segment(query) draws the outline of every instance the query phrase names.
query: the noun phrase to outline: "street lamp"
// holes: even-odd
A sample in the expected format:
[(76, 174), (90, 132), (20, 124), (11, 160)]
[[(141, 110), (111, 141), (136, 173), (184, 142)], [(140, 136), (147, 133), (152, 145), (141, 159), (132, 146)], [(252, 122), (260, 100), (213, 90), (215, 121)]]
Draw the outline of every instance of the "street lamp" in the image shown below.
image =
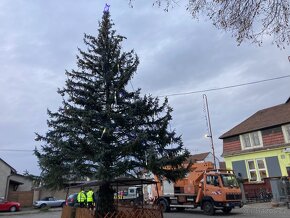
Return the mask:
[(214, 145), (212, 133), (210, 118), (208, 106), (208, 103), (206, 94), (203, 94), (203, 98), (204, 102), (206, 109), (205, 107), (206, 113), (207, 123), (209, 134), (206, 134), (205, 136), (206, 138), (210, 138), (211, 142), (212, 149), (214, 160), (214, 166), (216, 169), (216, 161), (215, 154)]

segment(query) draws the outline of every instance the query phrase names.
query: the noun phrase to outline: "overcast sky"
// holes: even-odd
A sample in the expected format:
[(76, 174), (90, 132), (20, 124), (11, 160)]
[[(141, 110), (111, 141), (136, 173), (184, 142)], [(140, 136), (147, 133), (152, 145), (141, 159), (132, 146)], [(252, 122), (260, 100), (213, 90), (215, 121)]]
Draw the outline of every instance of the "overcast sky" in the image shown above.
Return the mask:
[[(246, 42), (238, 46), (231, 34), (215, 29), (207, 18), (193, 19), (182, 4), (166, 12), (157, 7), (152, 7), (152, 1), (135, 1), (133, 9), (127, 5), (128, 0), (80, 0), (76, 1), (66, 0), (39, 1), (35, 0), (0, 0), (0, 98), (1, 102), (0, 113), (0, 157), (22, 174), (25, 169), (37, 176), (40, 172), (36, 159), (32, 153), (33, 147), (41, 145), (34, 141), (34, 132), (44, 133), (46, 130), (47, 108), (55, 111), (60, 105), (61, 99), (56, 92), (58, 87), (63, 87), (65, 80), (65, 69), (72, 70), (75, 66), (77, 47), (83, 47), (83, 33), (96, 35), (98, 26), (106, 2), (111, 5), (110, 9), (117, 33), (128, 37), (123, 46), (125, 51), (134, 48), (140, 59), (138, 72), (132, 81), (134, 88), (142, 88), (142, 93), (157, 96), (208, 89), (256, 81), (290, 74), (290, 65), (288, 61), (289, 49), (281, 50), (271, 44), (271, 39), (266, 39), (262, 47)], [(290, 78), (207, 93), (215, 147), (218, 157), (222, 154), (222, 142), (218, 137), (260, 109), (283, 103), (290, 97)], [(210, 139), (203, 137), (207, 132), (202, 93), (197, 94), (169, 97), (169, 102), (174, 110), (171, 128), (182, 134), (185, 146), (193, 153), (211, 151)]]

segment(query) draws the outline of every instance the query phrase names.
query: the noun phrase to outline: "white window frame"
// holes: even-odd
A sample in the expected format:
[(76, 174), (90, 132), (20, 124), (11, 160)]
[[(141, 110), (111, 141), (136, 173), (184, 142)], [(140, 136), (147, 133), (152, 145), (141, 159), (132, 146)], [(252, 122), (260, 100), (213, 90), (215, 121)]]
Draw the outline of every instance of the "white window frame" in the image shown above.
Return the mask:
[[(263, 158), (259, 158), (255, 159), (252, 159), (246, 160), (247, 166), (246, 165), (249, 181), (252, 182), (259, 182), (263, 181), (260, 175), (260, 171), (265, 171), (266, 173), (266, 178), (268, 177), (268, 173), (265, 159)], [(259, 168), (258, 165), (258, 161), (261, 160), (262, 160), (264, 164), (264, 168)], [(248, 161), (249, 162), (252, 161), (254, 164), (254, 168), (256, 169), (249, 169), (249, 165)], [(252, 180), (251, 175), (250, 171), (251, 172), (255, 172), (256, 174), (256, 180)]]
[[(257, 174), (259, 178), (259, 181), (262, 181), (263, 178), (261, 178), (260, 173), (260, 171), (265, 171), (266, 173), (266, 179), (268, 177), (267, 166), (266, 168), (266, 163), (265, 159), (261, 158), (257, 159), (255, 159), (256, 163), (257, 169), (258, 174)], [(264, 167), (265, 168), (259, 168), (258, 162), (259, 160), (263, 161)]]
[[(258, 176), (256, 168), (255, 160), (251, 159), (246, 161), (247, 163), (247, 167), (246, 165), (247, 169), (247, 170), (249, 181), (255, 182), (258, 181)], [(249, 172), (255, 172), (256, 174), (256, 180), (252, 180), (251, 173)], [(253, 162), (254, 164), (254, 169), (250, 169), (249, 166), (249, 162)]]
[[(263, 147), (263, 143), (261, 131), (254, 131), (256, 132), (252, 132), (244, 134), (243, 134), (239, 136), (241, 145), (242, 146), (242, 150), (252, 149), (257, 148)], [(260, 144), (261, 145), (256, 145), (256, 146), (254, 145), (253, 138), (251, 136), (255, 133), (259, 134), (258, 135), (259, 140)], [(244, 136), (245, 136), (248, 135), (249, 137), (251, 146), (250, 147), (246, 147), (244, 140)]]
[(290, 128), (290, 124), (285, 124), (287, 125), (283, 125), (282, 128), (283, 133), (284, 137), (284, 141), (287, 143), (290, 143), (290, 136), (287, 132), (287, 128)]

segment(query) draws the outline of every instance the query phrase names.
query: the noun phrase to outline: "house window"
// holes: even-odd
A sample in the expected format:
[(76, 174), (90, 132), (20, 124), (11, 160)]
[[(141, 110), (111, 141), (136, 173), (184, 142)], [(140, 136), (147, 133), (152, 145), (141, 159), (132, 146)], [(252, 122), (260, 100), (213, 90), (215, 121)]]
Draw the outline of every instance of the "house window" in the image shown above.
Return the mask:
[(284, 136), (285, 142), (290, 142), (290, 124), (282, 126), (282, 128)]
[(257, 159), (253, 160), (247, 160), (248, 174), (251, 182), (252, 181), (261, 181), (265, 178), (267, 177), (267, 172), (266, 168), (265, 161), (264, 159)]
[(262, 180), (267, 177), (267, 174), (264, 160), (262, 159), (258, 159), (256, 161), (257, 163), (257, 167), (258, 173), (260, 177), (260, 180)]
[(254, 132), (241, 135), (240, 138), (241, 144), (243, 149), (249, 149), (257, 147), (260, 147), (264, 145), (262, 145), (262, 141), (261, 132), (259, 131), (255, 132)]
[(257, 181), (257, 175), (255, 165), (254, 160), (248, 160), (248, 165), (249, 177), (251, 181)]

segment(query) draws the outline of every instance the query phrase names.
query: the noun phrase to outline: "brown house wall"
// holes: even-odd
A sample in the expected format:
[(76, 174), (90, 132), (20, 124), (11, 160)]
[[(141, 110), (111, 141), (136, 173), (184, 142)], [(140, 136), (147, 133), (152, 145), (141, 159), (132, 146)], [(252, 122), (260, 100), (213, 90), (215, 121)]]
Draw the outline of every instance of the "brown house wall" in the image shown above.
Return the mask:
[(59, 190), (55, 191), (51, 190), (41, 189), (38, 191), (40, 192), (39, 195), (39, 199), (45, 198), (46, 197), (50, 197), (50, 196), (54, 197), (58, 199), (66, 199), (67, 195), (79, 192), (80, 190), (80, 188), (70, 188), (69, 192), (67, 192), (67, 189)]
[[(280, 145), (284, 143), (286, 143), (285, 142), (281, 126), (277, 127), (271, 128), (264, 130), (262, 130), (262, 133), (263, 147), (267, 148), (267, 147), (275, 145)], [(241, 145), (240, 141), (239, 136), (236, 136), (232, 137), (223, 139), (223, 152), (224, 154), (241, 151)]]
[(9, 191), (8, 196), (8, 200), (11, 201), (19, 202), (22, 208), (23, 207), (31, 207), (33, 203), (33, 191)]
[(239, 151), (241, 151), (241, 144), (239, 139), (240, 138), (236, 136), (234, 137), (228, 138), (223, 140), (223, 152), (225, 153), (229, 153)]
[(263, 143), (264, 147), (275, 145), (277, 145), (285, 143), (283, 133), (281, 127), (275, 127), (277, 128), (266, 129), (268, 130), (263, 130), (262, 133)]

